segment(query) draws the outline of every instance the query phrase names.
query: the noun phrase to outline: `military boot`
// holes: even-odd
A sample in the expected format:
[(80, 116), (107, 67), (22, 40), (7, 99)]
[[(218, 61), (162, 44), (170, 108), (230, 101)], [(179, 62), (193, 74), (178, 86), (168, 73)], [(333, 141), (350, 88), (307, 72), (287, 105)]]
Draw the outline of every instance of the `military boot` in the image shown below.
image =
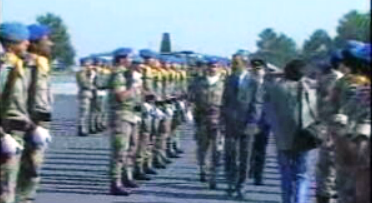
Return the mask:
[(177, 143), (173, 143), (172, 146), (175, 153), (180, 154), (184, 154), (184, 151), (180, 149), (177, 145)]
[(144, 172), (144, 171), (142, 166), (136, 166), (136, 168), (134, 174), (134, 179), (139, 180), (143, 180), (147, 181), (152, 179)]
[(130, 193), (130, 191), (124, 187), (121, 183), (121, 181), (114, 181), (111, 183), (110, 192), (112, 195), (123, 196), (128, 196)]
[(180, 158), (180, 156), (174, 151), (172, 147), (172, 143), (168, 142), (167, 145), (166, 154), (167, 158)]
[(130, 188), (138, 188), (139, 186), (135, 181), (133, 178), (133, 171), (129, 169), (126, 169), (124, 174), (122, 182), (125, 187)]
[(83, 137), (89, 136), (88, 135), (87, 130), (83, 129), (85, 128), (81, 126), (79, 126), (78, 131), (78, 136)]
[(145, 165), (144, 170), (146, 174), (153, 175), (157, 175), (157, 173), (155, 169), (153, 168), (152, 163), (152, 159), (149, 159)]

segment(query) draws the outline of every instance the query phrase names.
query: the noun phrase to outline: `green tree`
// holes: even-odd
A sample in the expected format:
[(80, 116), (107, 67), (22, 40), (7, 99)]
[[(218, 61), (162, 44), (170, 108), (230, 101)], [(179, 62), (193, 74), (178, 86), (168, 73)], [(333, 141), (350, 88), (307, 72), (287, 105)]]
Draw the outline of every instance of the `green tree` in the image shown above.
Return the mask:
[(370, 42), (370, 12), (366, 13), (361, 13), (357, 11), (352, 11), (348, 13), (341, 19), (337, 28), (337, 35), (335, 39), (335, 43), (336, 47), (341, 48), (345, 46), (347, 40), (356, 40), (366, 42)]
[(67, 66), (70, 66), (74, 64), (75, 51), (71, 43), (70, 36), (68, 32), (67, 26), (64, 24), (62, 18), (56, 15), (51, 13), (46, 13), (48, 14), (42, 15), (37, 17), (37, 22), (41, 24), (49, 26), (51, 29), (51, 38), (55, 44), (53, 48), (52, 55), (52, 59), (60, 62)]
[(161, 44), (160, 51), (162, 53), (170, 53), (171, 51), (171, 43), (170, 34), (168, 33), (164, 33), (163, 36)]
[(295, 44), (294, 40), (284, 34), (277, 34), (272, 28), (267, 28), (260, 33), (259, 38), (260, 38), (257, 43), (258, 51), (254, 55), (261, 58), (279, 67), (282, 67), (293, 58), (297, 57), (296, 42)]
[(317, 30), (311, 35), (309, 39), (305, 41), (303, 46), (302, 55), (305, 60), (319, 59), (324, 58), (332, 52), (333, 48), (333, 41), (332, 39), (325, 30), (324, 30), (318, 29), (320, 30)]

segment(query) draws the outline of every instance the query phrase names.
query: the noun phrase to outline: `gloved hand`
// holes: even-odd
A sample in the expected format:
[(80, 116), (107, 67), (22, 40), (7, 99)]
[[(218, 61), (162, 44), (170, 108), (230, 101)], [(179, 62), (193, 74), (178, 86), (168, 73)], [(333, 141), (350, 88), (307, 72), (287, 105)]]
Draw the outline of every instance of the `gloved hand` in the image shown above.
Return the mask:
[(41, 148), (46, 147), (51, 143), (52, 139), (51, 134), (50, 136), (49, 130), (46, 129), (42, 127), (38, 126), (31, 134), (31, 140), (34, 145)]
[(348, 124), (348, 116), (343, 114), (335, 114), (332, 119), (332, 120), (335, 124), (346, 125)]
[(249, 123), (249, 125), (248, 123), (245, 129), (245, 133), (248, 135), (255, 135), (259, 133), (259, 128), (257, 124), (253, 123)]
[(158, 108), (156, 108), (156, 116), (158, 119), (162, 119), (165, 118), (166, 115)]
[(143, 105), (145, 111), (147, 112), (151, 112), (152, 106), (150, 104), (145, 102)]
[(12, 136), (8, 134), (4, 134), (2, 138), (1, 139), (1, 154), (11, 155), (15, 155), (21, 153), (24, 148), (24, 147), (19, 144)]
[(171, 118), (174, 114), (174, 110), (170, 107), (167, 107), (165, 110), (166, 115)]
[(189, 109), (186, 113), (186, 122), (189, 123), (193, 122), (194, 118), (193, 119), (193, 115)]

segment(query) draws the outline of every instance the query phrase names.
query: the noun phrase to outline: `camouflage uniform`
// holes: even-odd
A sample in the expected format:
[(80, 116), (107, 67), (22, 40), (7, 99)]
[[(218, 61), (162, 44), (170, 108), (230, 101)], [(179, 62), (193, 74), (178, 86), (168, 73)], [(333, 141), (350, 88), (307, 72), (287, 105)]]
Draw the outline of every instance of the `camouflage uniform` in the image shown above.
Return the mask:
[(92, 117), (91, 112), (93, 95), (93, 91), (95, 87), (94, 84), (94, 77), (95, 72), (93, 70), (89, 70), (86, 68), (82, 68), (84, 69), (80, 71), (76, 74), (76, 78), (79, 89), (78, 97), (79, 101), (79, 133), (80, 133), (84, 135), (88, 135), (90, 126), (91, 125), (93, 120)]
[[(203, 177), (206, 173), (207, 166), (210, 171), (210, 183), (215, 184), (216, 180), (216, 176), (217, 164), (219, 157), (218, 158), (217, 148), (218, 142), (221, 136), (220, 131), (220, 116), (221, 112), (222, 98), (224, 87), (224, 81), (220, 79), (214, 83), (209, 83), (207, 77), (203, 77), (198, 84), (198, 90), (196, 94), (196, 103), (195, 101), (196, 108), (201, 111), (198, 111), (201, 122), (199, 127), (200, 133), (197, 138), (197, 147), (198, 145), (197, 153), (198, 161), (200, 168), (200, 172)], [(211, 157), (210, 162), (205, 163), (205, 161), (208, 151)]]
[[(50, 86), (50, 68), (48, 59), (42, 56), (32, 55), (34, 63), (29, 65), (32, 67), (32, 82), (30, 86), (30, 94), (34, 96), (29, 98), (29, 108), (31, 119), (35, 124), (44, 128), (50, 131), (50, 126), (52, 110), (52, 100), (53, 102)], [(31, 139), (31, 135), (25, 136), (25, 148), (22, 156), (20, 172), (17, 187), (17, 195), (20, 202), (24, 202), (35, 199), (36, 193), (40, 180), (40, 172), (42, 163), (43, 163), (46, 147), (39, 147), (34, 145)]]
[[(140, 102), (141, 96), (138, 89), (134, 90), (132, 88), (130, 72), (124, 67), (118, 66), (116, 69), (111, 78), (110, 85), (110, 117), (109, 121), (112, 135), (111, 136), (112, 158), (111, 156), (110, 172), (112, 183), (120, 186), (122, 181), (123, 169), (125, 170), (127, 179), (132, 180), (135, 164), (138, 145), (138, 128), (139, 118), (138, 114), (134, 112), (136, 105)], [(126, 98), (122, 98), (121, 94), (125, 91), (132, 91), (130, 95)]]
[[(371, 115), (370, 108), (370, 99), (357, 98), (361, 88), (370, 86), (370, 82), (362, 83), (357, 79), (361, 76), (350, 75), (346, 75), (337, 82), (333, 91), (331, 101), (336, 110), (333, 112), (339, 116), (342, 115), (347, 117), (347, 122), (340, 122), (335, 115), (330, 131), (335, 145), (335, 161), (337, 176), (336, 185), (338, 193), (338, 203), (357, 203), (368, 202), (370, 198), (370, 132)], [(370, 88), (365, 95), (370, 95)]]
[[(32, 70), (28, 64), (17, 56), (11, 53), (7, 53), (1, 57), (0, 63), (1, 83), (1, 88), (0, 113), (1, 125), (5, 133), (9, 134), (22, 146), (24, 146), (25, 133), (31, 131), (37, 127), (31, 119), (28, 109), (29, 94), (28, 91), (31, 84), (32, 74)], [(13, 203), (15, 198), (17, 182), (21, 165), (21, 153), (16, 153), (18, 154), (8, 156), (4, 154), (1, 154), (0, 177), (1, 187), (0, 202), (3, 203)]]
[(107, 115), (105, 112), (106, 105), (105, 104), (107, 101), (107, 95), (108, 81), (110, 76), (110, 72), (104, 68), (98, 67), (97, 72), (97, 76), (95, 77), (94, 84), (95, 88), (93, 101), (94, 103), (92, 111), (93, 111), (94, 119), (93, 117), (95, 127), (93, 127), (99, 131), (102, 131), (106, 126), (107, 119)]
[[(323, 198), (329, 200), (337, 195), (335, 186), (336, 187), (335, 183), (336, 179), (336, 172), (334, 160), (334, 144), (329, 133), (328, 135), (323, 143), (320, 147), (319, 152), (319, 156), (317, 166), (316, 176), (317, 186), (316, 191), (318, 198)], [(329, 123), (330, 119), (330, 105), (332, 105), (329, 100), (331, 91), (336, 81), (342, 77), (341, 73), (334, 70), (333, 71), (321, 77), (318, 82), (318, 90), (317, 103), (318, 107), (319, 117), (324, 123)]]

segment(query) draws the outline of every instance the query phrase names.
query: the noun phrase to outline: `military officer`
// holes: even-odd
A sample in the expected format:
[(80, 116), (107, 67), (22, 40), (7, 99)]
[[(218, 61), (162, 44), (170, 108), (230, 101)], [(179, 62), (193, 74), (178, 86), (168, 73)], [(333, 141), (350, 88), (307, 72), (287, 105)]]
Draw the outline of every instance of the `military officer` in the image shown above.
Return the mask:
[[(200, 79), (198, 86), (198, 90), (196, 93), (195, 107), (201, 110), (198, 112), (201, 119), (200, 130), (201, 131), (198, 137), (197, 142), (198, 147), (197, 152), (198, 161), (200, 169), (200, 180), (203, 182), (207, 181), (207, 170), (209, 170), (209, 185), (210, 189), (216, 189), (217, 186), (216, 179), (218, 157), (217, 146), (220, 135), (220, 119), (222, 102), (222, 98), (224, 87), (224, 82), (221, 77), (223, 77), (218, 72), (218, 61), (212, 57), (208, 62), (208, 69), (206, 74), (207, 75)], [(206, 165), (206, 159), (209, 152), (210, 157)]]

